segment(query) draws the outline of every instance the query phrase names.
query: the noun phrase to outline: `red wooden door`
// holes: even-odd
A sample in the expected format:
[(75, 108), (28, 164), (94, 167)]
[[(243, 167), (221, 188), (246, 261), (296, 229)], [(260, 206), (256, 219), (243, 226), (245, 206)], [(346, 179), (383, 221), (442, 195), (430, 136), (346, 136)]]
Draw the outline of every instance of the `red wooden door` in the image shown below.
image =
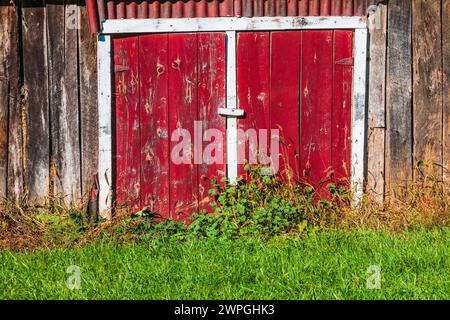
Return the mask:
[[(290, 178), (309, 184), (319, 191), (330, 182), (345, 182), (350, 177), (350, 139), (352, 63), (353, 31), (332, 31), (317, 31), (247, 32), (237, 33), (237, 83), (238, 107), (247, 111), (244, 119), (239, 120), (239, 126), (242, 130), (271, 128), (279, 130), (279, 148), (280, 175), (286, 179)], [(249, 161), (249, 153), (262, 151), (248, 148), (248, 142), (243, 140), (238, 143), (246, 143), (245, 158)], [(238, 173), (243, 174), (242, 164)]]
[[(146, 207), (166, 218), (185, 219), (194, 212), (209, 208), (210, 179), (225, 175), (225, 139), (216, 142), (220, 144), (214, 161), (204, 152), (213, 138), (207, 129), (218, 129), (225, 137), (225, 119), (218, 114), (218, 109), (225, 107), (226, 93), (226, 49), (224, 33), (184, 33), (180, 34), (156, 34), (113, 39), (115, 81), (115, 162), (114, 178), (117, 204), (125, 204), (135, 209)], [(237, 34), (236, 71), (238, 107), (245, 110), (245, 116), (237, 122), (241, 130), (278, 129), (280, 146), (280, 176), (310, 184), (319, 191), (330, 183), (348, 179), (350, 172), (350, 133), (353, 31), (315, 31), (241, 32)], [(244, 148), (240, 157), (248, 159), (270, 146), (259, 143), (259, 149)], [(191, 138), (187, 147), (179, 149), (179, 140), (186, 135)], [(195, 128), (199, 129), (201, 137), (196, 136)], [(239, 173), (244, 173), (240, 164)]]
[[(217, 109), (225, 107), (225, 35), (221, 33), (184, 33), (182, 34), (157, 34), (113, 39), (115, 80), (115, 176), (116, 204), (130, 206), (134, 209), (148, 207), (151, 211), (177, 220), (184, 219), (193, 213), (203, 209), (208, 209), (208, 192), (211, 178), (224, 176), (226, 164), (213, 162), (203, 159), (202, 149), (208, 146), (204, 140), (213, 139), (206, 133), (210, 127), (225, 133), (225, 119), (217, 114)], [(183, 138), (189, 138), (187, 145), (182, 149), (176, 149)], [(195, 125), (199, 130), (200, 138), (194, 135)], [(218, 151), (225, 153), (225, 147)], [(199, 148), (195, 143), (202, 144)]]

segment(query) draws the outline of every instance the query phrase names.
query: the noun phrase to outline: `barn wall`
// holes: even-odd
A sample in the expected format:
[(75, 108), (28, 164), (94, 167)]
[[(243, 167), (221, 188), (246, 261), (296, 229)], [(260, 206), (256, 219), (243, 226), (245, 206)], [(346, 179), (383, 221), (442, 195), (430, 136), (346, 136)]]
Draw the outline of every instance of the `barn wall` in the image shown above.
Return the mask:
[(378, 10), (370, 14), (371, 24), (370, 34), (371, 40), (369, 69), (368, 138), (367, 189), (380, 201), (387, 195), (395, 196), (403, 192), (410, 181), (423, 179), (428, 176), (449, 182), (450, 157), (449, 112), (450, 107), (449, 72), (449, 50), (450, 44), (449, 29), (450, 1), (446, 0), (389, 0), (388, 5), (379, 5)]
[[(41, 200), (48, 195), (65, 194), (68, 201), (78, 199), (89, 191), (97, 170), (98, 138), (97, 123), (96, 36), (89, 31), (85, 0), (21, 0), (0, 0), (0, 196), (16, 198), (26, 191), (32, 198)], [(450, 58), (450, 0), (390, 0), (388, 5), (380, 5), (378, 12), (370, 14), (374, 27), (370, 30), (371, 40), (369, 74), (369, 109), (367, 181), (368, 189), (379, 199), (411, 178), (421, 178), (426, 163), (431, 163), (432, 173), (449, 181), (450, 174), (445, 168), (450, 168), (450, 92), (449, 88)], [(307, 1), (309, 10), (341, 1)], [(377, 1), (345, 1), (353, 8)], [(260, 1), (245, 1), (255, 8)], [(303, 1), (297, 1), (297, 11)], [(279, 1), (288, 5), (290, 1)], [(215, 8), (216, 4), (206, 3)]]

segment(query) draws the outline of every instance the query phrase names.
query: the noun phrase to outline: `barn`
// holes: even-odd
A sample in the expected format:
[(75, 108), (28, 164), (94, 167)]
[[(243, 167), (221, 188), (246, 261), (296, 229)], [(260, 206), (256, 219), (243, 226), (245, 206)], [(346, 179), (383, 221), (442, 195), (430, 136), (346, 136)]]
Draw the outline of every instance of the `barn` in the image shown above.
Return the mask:
[(265, 162), (273, 173), (284, 175), (289, 170), (291, 178), (324, 191), (329, 183), (350, 183), (356, 201), (366, 191), (381, 202), (398, 191), (412, 179), (421, 179), (422, 164), (429, 164), (433, 174), (448, 180), (450, 146), (449, 67), (449, 21), (450, 1), (298, 0), (267, 0), (107, 1), (103, 0), (63, 1), (24, 0), (1, 3), (1, 21), (0, 111), (0, 194), (15, 199), (24, 194), (39, 201), (49, 195), (61, 195), (68, 203), (77, 201), (88, 194), (102, 216), (109, 217), (116, 205), (125, 205), (137, 210), (144, 207), (177, 220), (209, 207), (208, 193), (212, 178), (226, 177), (232, 184), (244, 173), (243, 167), (248, 161)]

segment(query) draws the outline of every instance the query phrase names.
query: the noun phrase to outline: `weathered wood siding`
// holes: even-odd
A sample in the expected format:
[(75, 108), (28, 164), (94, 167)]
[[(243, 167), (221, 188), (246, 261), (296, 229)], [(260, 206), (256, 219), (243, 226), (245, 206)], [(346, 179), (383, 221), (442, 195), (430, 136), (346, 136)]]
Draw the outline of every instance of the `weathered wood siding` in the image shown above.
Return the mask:
[[(41, 0), (0, 0), (0, 197), (16, 198), (26, 191), (32, 198), (42, 200), (47, 196), (63, 194), (68, 202), (75, 201), (88, 192), (93, 183), (98, 163), (98, 128), (96, 52), (96, 36), (89, 32), (84, 0), (45, 1)], [(450, 0), (388, 0), (379, 5), (377, 10), (371, 13), (368, 108), (367, 189), (381, 201), (387, 195), (399, 192), (412, 178), (420, 178), (425, 173), (431, 173), (441, 179), (450, 181)], [(315, 5), (320, 1), (311, 1), (311, 8), (319, 14), (344, 14), (350, 10), (361, 10), (361, 3), (374, 4), (381, 1), (354, 1), (352, 8), (342, 5), (342, 1), (331, 1), (329, 6), (322, 7)], [(298, 13), (306, 12), (302, 5), (307, 1), (298, 1)], [(166, 15), (161, 5), (160, 16)]]
[(97, 171), (98, 137), (97, 130), (96, 35), (89, 33), (84, 0), (63, 0), (59, 2), (38, 0), (0, 1), (0, 197), (17, 198), (26, 193), (33, 199), (41, 201), (49, 195), (63, 196), (67, 203), (79, 201), (92, 185), (94, 175)]
[(370, 31), (369, 96), (367, 188), (381, 202), (386, 194), (395, 196), (403, 192), (410, 181), (431, 175), (438, 180), (449, 180), (449, 148), (450, 144), (449, 127), (449, 37), (449, 18), (450, 8), (448, 0), (416, 0), (410, 1), (390, 0), (385, 4), (381, 4), (370, 13), (371, 26)]

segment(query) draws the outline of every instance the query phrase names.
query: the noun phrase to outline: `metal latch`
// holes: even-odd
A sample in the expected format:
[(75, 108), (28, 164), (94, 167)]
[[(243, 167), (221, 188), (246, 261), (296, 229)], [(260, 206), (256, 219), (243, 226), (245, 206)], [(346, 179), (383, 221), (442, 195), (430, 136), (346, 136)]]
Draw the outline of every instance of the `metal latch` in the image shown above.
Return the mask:
[(240, 117), (244, 116), (245, 113), (243, 109), (231, 108), (219, 108), (218, 110), (218, 114), (223, 116)]

